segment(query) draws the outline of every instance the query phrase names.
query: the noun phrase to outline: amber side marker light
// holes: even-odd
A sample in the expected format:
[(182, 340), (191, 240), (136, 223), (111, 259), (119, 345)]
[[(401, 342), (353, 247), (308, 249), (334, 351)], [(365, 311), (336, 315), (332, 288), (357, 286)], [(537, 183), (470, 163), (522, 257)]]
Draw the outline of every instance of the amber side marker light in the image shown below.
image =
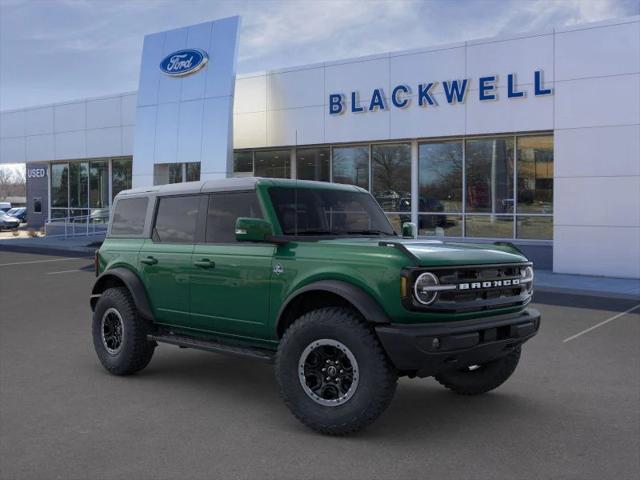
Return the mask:
[(401, 277), (401, 294), (402, 298), (406, 298), (408, 294), (408, 289), (407, 278), (405, 277)]

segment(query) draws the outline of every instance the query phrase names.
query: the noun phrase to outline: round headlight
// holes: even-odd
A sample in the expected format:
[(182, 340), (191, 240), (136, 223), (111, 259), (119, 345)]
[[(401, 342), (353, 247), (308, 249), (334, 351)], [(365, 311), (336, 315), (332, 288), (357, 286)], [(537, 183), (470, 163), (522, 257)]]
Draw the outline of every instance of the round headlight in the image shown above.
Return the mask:
[(424, 305), (428, 305), (434, 302), (436, 299), (438, 291), (432, 287), (436, 287), (439, 283), (438, 278), (433, 274), (429, 272), (421, 274), (416, 280), (414, 286), (414, 294), (417, 301)]
[(527, 267), (521, 269), (521, 272), (522, 282), (532, 282), (534, 278), (534, 272), (532, 267), (531, 266), (527, 266)]

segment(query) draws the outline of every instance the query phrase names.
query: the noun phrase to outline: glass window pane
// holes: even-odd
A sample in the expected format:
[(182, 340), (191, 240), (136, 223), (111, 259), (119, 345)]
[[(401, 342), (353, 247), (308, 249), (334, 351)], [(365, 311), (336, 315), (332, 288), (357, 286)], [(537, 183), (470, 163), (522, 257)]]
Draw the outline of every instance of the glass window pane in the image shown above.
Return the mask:
[(418, 234), (421, 236), (435, 236), (458, 237), (462, 237), (462, 216), (456, 215), (419, 215), (419, 229)]
[(183, 165), (182, 163), (168, 163), (164, 164), (154, 164), (154, 185), (161, 185), (179, 183), (183, 181), (182, 173)]
[(206, 243), (236, 243), (235, 230), (235, 224), (238, 217), (261, 218), (263, 217), (256, 193), (254, 192), (232, 192), (234, 193), (214, 194), (210, 195), (209, 200), (206, 227)]
[(387, 213), (386, 215), (394, 230), (398, 234), (402, 234), (402, 224), (411, 221), (410, 215), (405, 215), (397, 213)]
[(518, 215), (516, 227), (517, 238), (525, 239), (529, 239), (552, 240), (553, 236), (553, 216), (522, 216)]
[(111, 229), (111, 234), (118, 235), (139, 235), (143, 233), (144, 226), (147, 208), (148, 198), (144, 197), (138, 198), (129, 198), (121, 199), (116, 202)]
[(356, 146), (354, 147), (334, 147), (332, 159), (332, 181), (336, 183), (350, 184), (359, 186), (368, 190), (369, 188), (369, 146)]
[(155, 227), (153, 231), (153, 238), (155, 242), (172, 243), (191, 243), (195, 242), (195, 236), (199, 202), (200, 202), (200, 195), (184, 195), (186, 196), (166, 197), (160, 198), (156, 218)]
[(67, 209), (59, 208), (52, 208), (51, 211), (51, 218), (54, 219), (64, 218), (68, 217), (68, 211)]
[(419, 212), (462, 212), (463, 145), (461, 141), (452, 141), (437, 143), (427, 143), (419, 145), (419, 169), (418, 173), (419, 189)]
[(466, 174), (467, 212), (506, 213), (513, 213), (513, 170), (514, 142), (513, 137), (466, 140)]
[(69, 164), (69, 179), (70, 207), (79, 207), (84, 208), (88, 207), (88, 163), (84, 162), (73, 162)]
[(290, 178), (290, 150), (265, 151), (256, 151), (255, 156), (254, 175), (257, 177), (284, 178)]
[(132, 185), (132, 158), (114, 158), (112, 161), (112, 199), (120, 192), (124, 190), (131, 189)]
[(466, 237), (503, 238), (513, 238), (513, 216), (509, 215), (467, 215), (465, 221)]
[(59, 207), (68, 207), (68, 182), (69, 164), (51, 164), (51, 204), (52, 208)]
[(252, 151), (235, 151), (234, 154), (234, 173), (240, 173), (253, 172), (253, 155)]
[(553, 213), (553, 169), (554, 165), (553, 154), (553, 136), (517, 137), (517, 176), (518, 201), (517, 206), (518, 212), (535, 213)]
[(200, 179), (201, 164), (198, 162), (192, 162), (190, 163), (186, 163), (186, 181), (188, 182), (195, 181), (199, 181)]
[(35, 197), (37, 198), (33, 198), (33, 213), (37, 213), (38, 214), (42, 213), (42, 201), (40, 197)]
[(90, 189), (89, 194), (89, 206), (92, 208), (108, 208), (109, 203), (108, 190), (109, 186), (108, 171), (108, 165), (106, 161), (89, 162), (89, 163), (89, 185)]
[(304, 180), (330, 181), (330, 152), (329, 148), (312, 148), (308, 149), (297, 149), (296, 156), (297, 178)]
[(385, 211), (395, 212), (402, 211), (410, 211), (411, 205), (411, 146), (407, 144), (397, 144), (393, 145), (372, 145), (372, 191), (375, 198)]

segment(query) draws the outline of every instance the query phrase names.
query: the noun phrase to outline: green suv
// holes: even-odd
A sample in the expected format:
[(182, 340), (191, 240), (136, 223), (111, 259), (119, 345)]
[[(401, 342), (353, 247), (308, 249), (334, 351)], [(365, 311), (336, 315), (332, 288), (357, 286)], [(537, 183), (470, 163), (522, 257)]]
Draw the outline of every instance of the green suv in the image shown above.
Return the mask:
[(116, 199), (106, 239), (96, 254), (96, 280), (91, 296), (93, 345), (103, 366), (114, 375), (129, 375), (147, 366), (158, 343), (243, 356), (274, 363), (276, 378), (286, 405), (299, 420), (318, 432), (336, 435), (354, 433), (374, 421), (386, 409), (395, 392), (398, 376), (430, 377), (458, 394), (476, 395), (496, 388), (510, 377), (520, 359), (521, 345), (539, 331), (540, 313), (526, 308), (532, 297), (533, 275), (532, 265), (512, 244), (474, 245), (415, 239), (415, 225), (406, 223), (399, 237), (372, 196), (357, 186), (279, 179), (237, 178), (158, 186), (121, 192)]

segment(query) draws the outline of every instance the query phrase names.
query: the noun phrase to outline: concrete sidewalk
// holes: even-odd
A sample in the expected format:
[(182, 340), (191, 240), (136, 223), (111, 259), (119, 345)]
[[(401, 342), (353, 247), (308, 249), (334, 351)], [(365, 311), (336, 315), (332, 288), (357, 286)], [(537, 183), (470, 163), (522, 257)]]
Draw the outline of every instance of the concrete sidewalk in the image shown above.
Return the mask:
[(46, 254), (68, 256), (92, 256), (94, 252), (99, 247), (95, 244), (104, 240), (105, 235), (102, 233), (94, 235), (77, 237), (45, 237), (23, 238), (13, 238), (0, 240), (0, 251), (12, 251), (26, 253)]

